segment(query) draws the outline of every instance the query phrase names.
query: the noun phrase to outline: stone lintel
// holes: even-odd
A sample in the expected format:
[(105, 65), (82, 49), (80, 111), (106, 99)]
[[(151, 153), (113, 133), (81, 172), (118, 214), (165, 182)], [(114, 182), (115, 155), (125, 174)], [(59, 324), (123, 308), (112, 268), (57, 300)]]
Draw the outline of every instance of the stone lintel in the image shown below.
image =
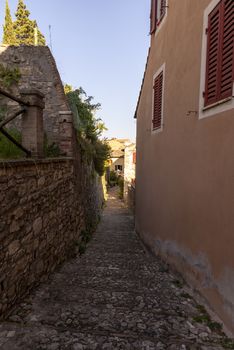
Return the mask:
[(59, 123), (72, 123), (73, 119), (73, 113), (70, 111), (59, 111)]
[(30, 104), (30, 106), (34, 107), (38, 107), (42, 109), (46, 108), (45, 107), (45, 104), (44, 99), (45, 95), (38, 90), (34, 89), (30, 90), (25, 90), (27, 89), (19, 91), (22, 98), (25, 102)]

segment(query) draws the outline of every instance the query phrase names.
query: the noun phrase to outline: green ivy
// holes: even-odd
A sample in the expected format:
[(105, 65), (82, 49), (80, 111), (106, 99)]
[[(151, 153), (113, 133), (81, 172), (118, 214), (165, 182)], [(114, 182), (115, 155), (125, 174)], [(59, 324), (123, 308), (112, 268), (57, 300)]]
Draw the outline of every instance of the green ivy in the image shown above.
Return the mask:
[(21, 77), (21, 74), (19, 68), (13, 68), (5, 67), (4, 65), (0, 64), (0, 84), (7, 88), (11, 87), (14, 84), (18, 84)]
[[(6, 137), (2, 134), (0, 132), (0, 159), (14, 159), (26, 157), (23, 151), (21, 150)], [(7, 131), (16, 141), (21, 142), (21, 134), (17, 129), (13, 128), (9, 129)]]
[(95, 104), (92, 103), (93, 97), (91, 96), (87, 96), (86, 92), (81, 88), (75, 90), (69, 85), (65, 85), (64, 90), (69, 102), (70, 107), (73, 113), (74, 119), (74, 125), (77, 131), (77, 139), (80, 145), (84, 155), (88, 161), (92, 161), (95, 169), (97, 173), (101, 176), (104, 174), (106, 161), (110, 158), (110, 147), (105, 141), (100, 139), (103, 131), (107, 130), (104, 124), (100, 118), (96, 118), (95, 115), (96, 111), (102, 106), (99, 103)]
[(61, 151), (59, 147), (55, 142), (51, 143), (48, 142), (48, 139), (46, 134), (45, 132), (44, 139), (44, 153), (47, 158), (55, 158), (61, 156)]
[[(7, 111), (7, 106), (6, 105), (2, 105), (1, 107), (0, 105), (0, 122), (4, 119)], [(1, 100), (0, 102), (2, 102)]]

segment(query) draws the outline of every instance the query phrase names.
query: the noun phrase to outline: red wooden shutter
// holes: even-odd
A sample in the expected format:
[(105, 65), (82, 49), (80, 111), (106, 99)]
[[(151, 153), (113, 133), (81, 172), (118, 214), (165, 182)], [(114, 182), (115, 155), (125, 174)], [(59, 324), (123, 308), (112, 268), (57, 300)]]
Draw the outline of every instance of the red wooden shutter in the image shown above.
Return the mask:
[(157, 0), (151, 0), (151, 8), (150, 21), (151, 19), (150, 24), (150, 34), (152, 34), (156, 31), (157, 21)]
[(166, 12), (166, 0), (159, 0), (161, 1), (160, 14), (160, 20), (165, 16)]
[(206, 83), (205, 92), (205, 106), (212, 104), (232, 95), (233, 84), (234, 50), (234, 4), (233, 0), (221, 0), (219, 3), (210, 14), (208, 18), (207, 47)]
[(218, 74), (219, 52), (219, 44), (220, 22), (220, 8), (221, 4), (219, 4), (210, 14), (208, 18), (207, 47), (207, 54), (206, 77), (206, 82), (205, 101), (205, 105), (211, 104), (217, 101), (218, 87)]
[(220, 85), (219, 89), (220, 99), (223, 99), (227, 97), (232, 96), (233, 83), (234, 51), (234, 0), (225, 0), (222, 2), (221, 13), (222, 33), (221, 42), (221, 54), (220, 67), (221, 65), (220, 72)]
[(161, 128), (162, 116), (162, 103), (163, 83), (163, 72), (161, 72), (156, 78), (154, 82), (154, 88), (153, 86), (154, 91), (153, 98), (154, 98), (153, 105), (153, 118), (152, 122), (153, 126), (153, 129), (157, 129)]

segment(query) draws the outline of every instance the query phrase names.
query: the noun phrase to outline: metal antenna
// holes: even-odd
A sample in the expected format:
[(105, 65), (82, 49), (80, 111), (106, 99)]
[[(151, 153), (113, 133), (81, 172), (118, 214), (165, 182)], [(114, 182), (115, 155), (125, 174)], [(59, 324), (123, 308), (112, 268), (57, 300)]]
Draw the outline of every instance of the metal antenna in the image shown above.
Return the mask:
[(49, 35), (50, 41), (50, 45), (51, 53), (53, 51), (52, 44), (52, 36), (51, 25), (49, 25)]

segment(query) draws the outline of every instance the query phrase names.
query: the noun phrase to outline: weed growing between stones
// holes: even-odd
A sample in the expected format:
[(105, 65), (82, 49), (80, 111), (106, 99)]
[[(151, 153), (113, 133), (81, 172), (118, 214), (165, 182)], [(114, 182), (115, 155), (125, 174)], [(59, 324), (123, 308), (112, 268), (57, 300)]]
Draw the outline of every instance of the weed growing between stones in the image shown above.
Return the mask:
[(164, 264), (161, 266), (160, 265), (159, 272), (162, 273), (169, 273), (169, 267), (166, 263)]
[(187, 293), (184, 292), (179, 295), (182, 297), (188, 299), (194, 299)]
[(79, 244), (79, 254), (81, 255), (85, 253), (88, 242), (91, 240), (92, 236), (91, 232), (86, 230), (82, 230), (81, 233), (81, 240)]
[(51, 158), (55, 158), (61, 156), (61, 152), (59, 146), (55, 143), (49, 143), (46, 133), (44, 136), (44, 153), (46, 157)]
[(222, 340), (221, 345), (222, 345), (224, 349), (234, 349), (234, 341), (232, 339), (226, 338)]
[(82, 230), (80, 235), (79, 250), (79, 254), (81, 255), (85, 253), (87, 246), (87, 245), (90, 241), (92, 238), (93, 234), (95, 231), (101, 218), (99, 214), (97, 218), (95, 221), (90, 221), (87, 225), (86, 230)]
[(203, 305), (197, 305), (196, 308), (199, 313), (200, 314), (194, 317), (193, 316), (193, 321), (199, 323), (201, 323), (205, 325), (210, 328), (210, 330), (215, 332), (225, 338), (222, 338), (220, 345), (225, 349), (234, 349), (234, 341), (231, 339), (227, 337), (225, 337), (225, 335), (222, 329), (222, 324), (221, 324), (218, 322), (212, 321), (205, 308)]
[(198, 315), (193, 318), (193, 321), (198, 323), (202, 323), (208, 326), (212, 331), (216, 331), (218, 333), (222, 334), (222, 326), (220, 323), (212, 321), (205, 308), (203, 305), (198, 305), (196, 306), (198, 313), (199, 311), (199, 315)]
[(183, 282), (182, 282), (179, 280), (173, 280), (173, 282), (172, 283), (177, 287), (181, 289), (183, 286), (184, 285)]

